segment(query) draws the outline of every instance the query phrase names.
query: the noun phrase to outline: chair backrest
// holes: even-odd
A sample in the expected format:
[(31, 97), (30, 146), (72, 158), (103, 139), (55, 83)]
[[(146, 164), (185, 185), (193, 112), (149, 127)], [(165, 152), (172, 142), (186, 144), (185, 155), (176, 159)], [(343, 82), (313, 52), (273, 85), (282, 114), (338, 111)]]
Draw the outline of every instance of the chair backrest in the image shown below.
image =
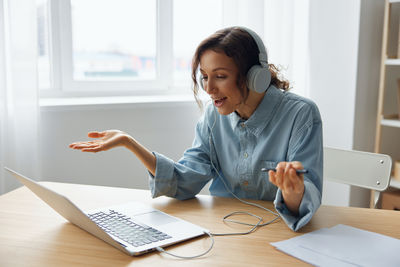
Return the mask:
[(346, 150), (327, 147), (324, 147), (324, 179), (332, 181), (361, 187), (379, 191), (383, 191), (387, 189), (390, 183), (392, 161), (391, 157), (387, 155), (374, 153), (351, 150)]

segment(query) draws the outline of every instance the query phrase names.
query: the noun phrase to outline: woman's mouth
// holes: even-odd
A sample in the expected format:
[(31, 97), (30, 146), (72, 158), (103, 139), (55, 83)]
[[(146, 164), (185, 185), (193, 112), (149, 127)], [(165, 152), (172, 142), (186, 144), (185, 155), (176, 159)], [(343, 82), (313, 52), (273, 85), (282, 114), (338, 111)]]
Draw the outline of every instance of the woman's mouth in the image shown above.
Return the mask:
[(224, 103), (227, 98), (228, 97), (221, 97), (223, 98), (215, 99), (214, 100), (214, 105), (217, 107), (221, 107)]

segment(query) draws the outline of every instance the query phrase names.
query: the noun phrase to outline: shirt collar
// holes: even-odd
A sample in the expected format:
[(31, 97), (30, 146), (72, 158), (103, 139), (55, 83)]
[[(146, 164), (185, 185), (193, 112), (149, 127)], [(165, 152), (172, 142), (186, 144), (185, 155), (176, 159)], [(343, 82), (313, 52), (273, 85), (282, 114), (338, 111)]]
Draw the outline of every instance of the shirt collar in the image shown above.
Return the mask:
[(281, 102), (284, 94), (281, 90), (272, 85), (271, 85), (266, 92), (262, 100), (254, 112), (248, 120), (243, 120), (234, 112), (228, 115), (232, 129), (235, 129), (239, 124), (243, 123), (246, 128), (256, 136), (258, 136), (267, 125), (272, 118), (278, 106)]

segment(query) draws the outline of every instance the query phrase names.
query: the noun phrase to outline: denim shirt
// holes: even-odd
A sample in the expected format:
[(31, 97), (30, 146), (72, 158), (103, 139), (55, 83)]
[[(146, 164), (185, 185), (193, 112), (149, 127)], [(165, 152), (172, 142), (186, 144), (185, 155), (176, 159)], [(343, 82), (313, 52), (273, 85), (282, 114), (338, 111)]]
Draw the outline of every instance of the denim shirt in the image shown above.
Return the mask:
[[(305, 225), (311, 218), (321, 204), (322, 190), (323, 158), (322, 124), (318, 108), (311, 100), (299, 96), (270, 86), (259, 105), (249, 119), (243, 120), (234, 112), (228, 115), (220, 115), (212, 105), (208, 105), (204, 114), (197, 124), (192, 147), (186, 150), (180, 160), (176, 162), (158, 153), (152, 152), (156, 157), (156, 172), (154, 177), (150, 174), (149, 183), (153, 197), (164, 195), (183, 200), (194, 197), (212, 178), (212, 182), (209, 189), (212, 196), (233, 197), (224, 185), (224, 180), (230, 191), (240, 198), (274, 201), (275, 208), (289, 227), (296, 231)], [(268, 173), (261, 172), (261, 168), (272, 168), (282, 161), (300, 161), (308, 173), (304, 175), (304, 181), (305, 191), (297, 215), (291, 213), (284, 203), (281, 190), (269, 181)]]

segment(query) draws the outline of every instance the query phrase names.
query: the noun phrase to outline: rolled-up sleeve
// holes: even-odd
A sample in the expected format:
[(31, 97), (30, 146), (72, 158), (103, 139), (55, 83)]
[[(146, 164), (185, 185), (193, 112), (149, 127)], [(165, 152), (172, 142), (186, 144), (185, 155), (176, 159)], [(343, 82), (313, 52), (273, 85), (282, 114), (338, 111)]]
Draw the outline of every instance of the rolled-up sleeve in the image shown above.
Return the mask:
[(153, 152), (156, 158), (156, 172), (154, 176), (149, 173), (150, 177), (149, 178), (149, 186), (153, 197), (156, 197), (164, 195), (173, 197), (176, 195), (177, 181), (173, 175), (174, 171), (174, 162), (170, 159), (156, 152)]
[(308, 223), (316, 211), (319, 207), (321, 202), (320, 199), (320, 192), (315, 186), (315, 185), (308, 181), (304, 182), (305, 189), (304, 193), (299, 209), (299, 215), (293, 215), (288, 209), (283, 199), (281, 190), (278, 190), (276, 198), (274, 202), (276, 209), (283, 219), (290, 229), (291, 228), (294, 232), (300, 229)]
[(156, 171), (154, 176), (149, 173), (149, 185), (153, 198), (163, 195), (173, 197), (179, 199), (185, 199), (194, 198), (213, 176), (213, 172), (211, 167), (209, 153), (210, 149), (208, 141), (208, 129), (203, 119), (198, 122), (192, 147), (186, 150), (182, 158), (177, 163), (157, 152), (153, 152), (156, 158)]

